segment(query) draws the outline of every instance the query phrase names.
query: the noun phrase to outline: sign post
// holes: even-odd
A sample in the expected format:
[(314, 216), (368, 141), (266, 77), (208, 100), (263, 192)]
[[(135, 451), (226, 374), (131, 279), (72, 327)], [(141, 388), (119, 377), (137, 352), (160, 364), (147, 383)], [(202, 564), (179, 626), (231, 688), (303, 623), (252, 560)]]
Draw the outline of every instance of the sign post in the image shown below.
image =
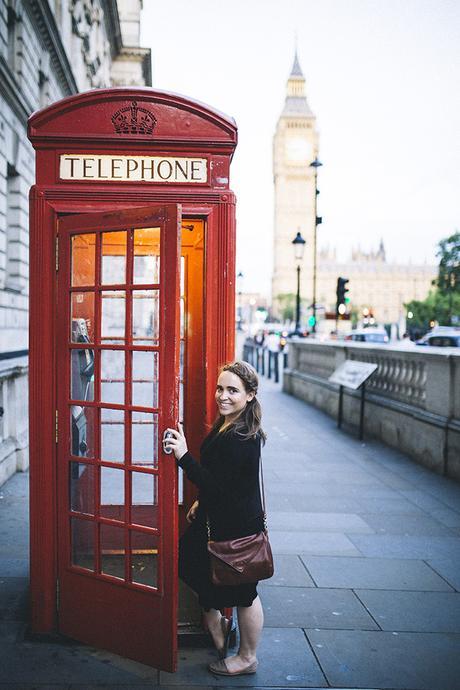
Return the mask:
[(378, 368), (378, 364), (362, 362), (354, 360), (347, 360), (337, 368), (328, 380), (339, 385), (338, 421), (337, 426), (341, 429), (343, 417), (343, 391), (344, 387), (354, 390), (361, 388), (360, 405), (359, 439), (363, 440), (364, 420), (365, 386), (366, 382)]

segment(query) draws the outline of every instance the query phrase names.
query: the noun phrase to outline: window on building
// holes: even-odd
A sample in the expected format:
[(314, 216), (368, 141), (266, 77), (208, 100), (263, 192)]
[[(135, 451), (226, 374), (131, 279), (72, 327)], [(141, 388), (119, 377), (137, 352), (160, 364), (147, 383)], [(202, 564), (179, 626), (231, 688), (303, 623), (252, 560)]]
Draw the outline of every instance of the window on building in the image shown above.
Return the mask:
[(47, 51), (43, 51), (40, 57), (39, 72), (39, 77), (38, 81), (39, 85), (39, 90), (40, 108), (43, 108), (49, 105), (51, 101), (49, 77), (50, 71), (50, 56)]
[(20, 222), (21, 210), (20, 187), (21, 179), (15, 167), (8, 162), (7, 169), (7, 204), (6, 227), (6, 277), (5, 286), (8, 291), (21, 292), (24, 286), (24, 279), (22, 275), (21, 264), (21, 231)]
[(8, 4), (7, 25), (8, 58), (8, 62), (12, 71), (15, 71), (16, 53), (16, 47), (17, 29), (18, 17), (14, 7), (12, 1), (10, 0)]

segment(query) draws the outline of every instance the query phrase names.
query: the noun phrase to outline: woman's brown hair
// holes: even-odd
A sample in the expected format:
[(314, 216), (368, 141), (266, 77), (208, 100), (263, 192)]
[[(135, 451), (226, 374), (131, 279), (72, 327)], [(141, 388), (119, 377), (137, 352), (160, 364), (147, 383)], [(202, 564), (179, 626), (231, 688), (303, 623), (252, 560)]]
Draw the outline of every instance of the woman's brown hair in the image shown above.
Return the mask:
[[(260, 404), (256, 397), (258, 389), (258, 375), (254, 368), (246, 362), (237, 360), (226, 364), (220, 369), (219, 374), (227, 371), (236, 375), (243, 383), (246, 393), (254, 393), (254, 397), (248, 402), (245, 407), (234, 421), (226, 428), (225, 433), (232, 431), (232, 432), (241, 436), (245, 441), (259, 434), (264, 444), (267, 437), (261, 425), (262, 412)], [(212, 427), (213, 431), (221, 428), (226, 418), (222, 414), (218, 416)]]

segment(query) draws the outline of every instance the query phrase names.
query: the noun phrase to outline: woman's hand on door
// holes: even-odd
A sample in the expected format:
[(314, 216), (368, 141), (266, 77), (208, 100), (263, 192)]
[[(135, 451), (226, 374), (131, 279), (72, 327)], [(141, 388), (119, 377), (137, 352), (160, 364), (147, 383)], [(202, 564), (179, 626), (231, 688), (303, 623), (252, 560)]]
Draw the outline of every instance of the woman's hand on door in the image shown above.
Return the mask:
[(199, 505), (199, 501), (197, 499), (192, 505), (187, 514), (186, 517), (187, 522), (192, 523), (196, 518)]
[(171, 437), (165, 440), (166, 447), (171, 448), (173, 452), (176, 459), (179, 460), (188, 452), (187, 442), (184, 434), (182, 424), (178, 422), (178, 428), (177, 430), (169, 428), (166, 431), (171, 433)]

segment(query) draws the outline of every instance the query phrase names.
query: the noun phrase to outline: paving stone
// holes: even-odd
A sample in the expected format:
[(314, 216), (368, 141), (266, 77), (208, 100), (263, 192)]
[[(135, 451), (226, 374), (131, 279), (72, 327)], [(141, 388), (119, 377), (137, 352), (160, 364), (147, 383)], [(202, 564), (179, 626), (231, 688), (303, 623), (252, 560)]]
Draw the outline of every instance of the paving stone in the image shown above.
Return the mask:
[(29, 561), (25, 558), (12, 558), (2, 555), (0, 559), (0, 577), (3, 578), (11, 577), (22, 578), (27, 578), (29, 575)]
[[(254, 686), (283, 688), (328, 687), (325, 679), (302, 630), (296, 629), (288, 629), (264, 628), (258, 652), (259, 666), (256, 674), (231, 678), (231, 687)], [(183, 686), (195, 689), (197, 685), (205, 685), (211, 681), (214, 688), (229, 687), (230, 679), (211, 674), (206, 666), (217, 658), (212, 650), (193, 650), (181, 650), (178, 673), (174, 674), (160, 673), (160, 686)]]
[[(275, 511), (270, 513), (269, 526), (270, 530), (285, 530), (311, 532), (335, 532), (346, 533), (350, 532), (357, 533), (375, 533), (375, 530), (369, 525), (359, 516), (346, 513), (311, 513), (305, 512), (297, 514), (293, 520), (292, 512)], [(448, 532), (448, 528), (443, 528)]]
[(29, 494), (29, 471), (24, 472), (18, 472), (9, 479), (0, 489), (0, 498), (5, 497), (13, 496), (17, 498), (28, 498)]
[[(431, 517), (427, 516), (403, 515), (390, 515), (361, 513), (359, 517), (370, 527), (372, 528), (374, 533), (381, 534), (394, 534), (416, 536), (454, 536), (452, 530)], [(343, 532), (350, 533), (350, 530), (344, 528)]]
[(329, 683), (332, 687), (341, 686), (362, 688), (367, 687), (376, 687), (380, 689), (423, 690), (458, 690), (460, 673), (460, 636), (451, 634), (415, 633), (396, 633), (381, 631), (332, 631), (306, 630), (307, 635)]
[(453, 553), (444, 558), (440, 558), (430, 559), (427, 561), (428, 565), (432, 568), (453, 587), (458, 591), (460, 591), (460, 553)]
[(435, 632), (460, 633), (460, 593), (450, 592), (412, 592), (364, 590), (358, 589), (354, 591), (370, 612), (380, 627), (385, 630), (415, 632)]
[[(7, 678), (17, 683), (53, 684), (57, 681), (64, 685), (80, 680), (87, 683), (126, 684), (136, 686), (146, 682), (145, 678), (139, 677), (136, 673), (124, 670), (122, 666), (127, 661), (118, 656), (119, 664), (118, 668), (112, 661), (117, 655), (110, 655), (110, 659), (97, 659), (97, 651), (87, 647), (71, 645), (24, 642), (20, 645), (8, 644), (0, 644), (0, 665), (2, 678)], [(142, 667), (149, 670), (151, 680), (157, 682), (158, 672), (147, 667)]]
[(387, 535), (350, 535), (348, 538), (359, 550), (363, 555), (372, 557), (420, 559), (425, 560), (439, 558), (447, 558), (452, 553), (460, 553), (460, 537), (425, 537), (409, 536)]
[(449, 527), (460, 527), (460, 513), (450, 508), (442, 508), (444, 509), (435, 510), (431, 511), (431, 516), (439, 522)]
[[(356, 513), (359, 506), (358, 500), (353, 497), (317, 497), (311, 496), (307, 497), (301, 496), (291, 496), (288, 500), (288, 504), (294, 512), (316, 512), (329, 513), (333, 512), (350, 513)], [(280, 506), (279, 509), (284, 510), (284, 506)], [(267, 504), (270, 505), (270, 503), (267, 499)]]
[(291, 500), (288, 496), (271, 494), (271, 495), (266, 494), (266, 504), (267, 514), (270, 521), (270, 516), (272, 511), (281, 510), (279, 511), (292, 510), (292, 505)]
[(0, 643), (2, 644), (19, 642), (23, 640), (24, 636), (27, 626), (27, 622), (15, 621), (0, 621)]
[(258, 587), (271, 586), (284, 586), (307, 587), (314, 587), (315, 585), (312, 580), (299, 556), (295, 555), (274, 554), (274, 573), (273, 577), (260, 583)]
[(317, 587), (352, 588), (390, 589), (431, 591), (452, 591), (452, 589), (441, 576), (437, 575), (430, 566), (422, 561), (402, 559), (330, 557), (320, 556), (300, 556)]
[[(25, 684), (21, 682), (20, 683), (10, 682), (4, 683), (0, 682), (0, 690), (69, 690), (70, 686), (67, 684), (63, 684), (59, 683), (57, 684), (27, 683)], [(104, 690), (104, 686), (97, 686), (100, 690)], [(155, 690), (155, 688), (151, 688), (150, 690)], [(105, 687), (109, 688), (109, 686), (105, 686)]]
[(333, 533), (313, 532), (308, 533), (302, 532), (272, 531), (270, 534), (270, 542), (274, 553), (285, 554), (296, 554), (341, 555), (348, 556), (356, 554), (357, 556), (361, 555), (359, 550), (353, 544), (348, 537), (342, 534)]
[(332, 483), (328, 485), (328, 496), (333, 498), (348, 497), (357, 499), (357, 505), (360, 505), (360, 499), (379, 499), (387, 501), (392, 500), (401, 500), (397, 492), (390, 488), (380, 485), (355, 486), (351, 484)]
[[(66, 690), (128, 690), (132, 686), (128, 684), (96, 684), (73, 684), (66, 686)], [(135, 685), (136, 690), (160, 690), (160, 685), (145, 684), (139, 685)], [(212, 690), (212, 686), (195, 687), (194, 690)], [(34, 686), (34, 690), (41, 690), (41, 686)], [(0, 689), (1, 690), (1, 684)]]
[(328, 494), (328, 487), (322, 484), (297, 483), (277, 481), (273, 488), (266, 485), (265, 490), (267, 496), (274, 495), (295, 496), (303, 496), (307, 497), (311, 496), (326, 497)]
[(0, 580), (0, 620), (25, 620), (28, 614), (29, 606), (29, 582), (27, 578), (6, 578), (2, 577)]
[(265, 626), (270, 627), (298, 627), (305, 628), (309, 627), (351, 629), (378, 629), (378, 627), (364, 607), (354, 594), (350, 590), (339, 589), (272, 587), (259, 590), (264, 610)]
[(403, 497), (393, 497), (385, 498), (366, 496), (361, 494), (359, 501), (360, 510), (354, 511), (360, 513), (376, 513), (399, 514), (408, 514), (423, 515), (423, 510), (409, 500)]
[(411, 502), (429, 513), (438, 510), (444, 509), (448, 506), (425, 490), (417, 489), (411, 490), (404, 490), (400, 493)]

